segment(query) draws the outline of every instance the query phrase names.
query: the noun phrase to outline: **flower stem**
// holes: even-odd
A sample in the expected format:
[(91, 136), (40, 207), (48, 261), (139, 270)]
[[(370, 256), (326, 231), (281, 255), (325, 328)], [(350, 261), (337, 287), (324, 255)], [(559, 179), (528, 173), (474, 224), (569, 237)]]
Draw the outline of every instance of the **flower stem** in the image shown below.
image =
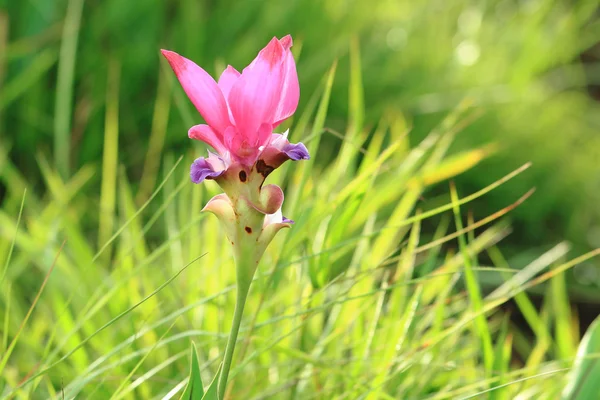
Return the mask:
[(247, 282), (243, 279), (238, 279), (236, 302), (231, 329), (226, 348), (221, 372), (218, 383), (218, 399), (224, 399), (229, 371), (232, 363), (233, 357), (245, 305), (250, 286), (251, 280)]

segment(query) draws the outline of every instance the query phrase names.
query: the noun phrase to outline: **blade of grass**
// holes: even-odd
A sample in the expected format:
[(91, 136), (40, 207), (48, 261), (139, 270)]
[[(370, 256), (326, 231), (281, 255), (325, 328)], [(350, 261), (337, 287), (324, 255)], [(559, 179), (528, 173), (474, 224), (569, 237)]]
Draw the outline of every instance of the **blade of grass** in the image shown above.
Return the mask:
[(514, 380), (501, 385), (495, 386), (485, 390), (480, 391), (471, 395), (459, 398), (462, 400), (466, 400), (476, 398), (481, 398), (481, 395), (503, 388), (512, 385), (530, 380), (548, 376), (568, 371), (568, 368), (561, 368), (563, 369), (558, 369), (544, 372), (537, 374), (532, 375), (519, 379)]
[(2, 272), (0, 279), (0, 287), (2, 287), (10, 262), (14, 249), (19, 227), (21, 220), (25, 202), (27, 190), (26, 188), (23, 193), (21, 204), (20, 206), (16, 224), (15, 231), (9, 250)]
[(600, 390), (600, 382), (599, 378), (600, 374), (600, 318), (597, 317), (591, 325), (585, 335), (580, 345), (569, 376), (568, 383), (563, 392), (561, 398), (564, 400), (582, 400), (596, 398)]
[(39, 53), (31, 63), (18, 76), (7, 82), (0, 94), (0, 111), (9, 105), (18, 98), (24, 94), (45, 74), (51, 69), (55, 62), (57, 57), (57, 53), (55, 49), (49, 48)]
[(506, 282), (487, 296), (486, 299), (493, 299), (505, 296), (514, 289), (519, 287), (529, 281), (542, 270), (566, 255), (569, 250), (569, 245), (564, 242), (557, 245), (537, 258), (535, 261), (529, 264), (516, 274), (512, 276), (510, 280)]
[[(533, 303), (529, 298), (526, 293), (522, 292), (515, 295), (514, 298), (520, 311), (539, 341), (550, 337), (549, 333), (545, 328), (545, 323), (539, 315)], [(498, 248), (494, 246), (487, 251), (493, 263), (496, 267), (505, 269), (510, 267), (508, 263)], [(507, 280), (511, 278), (503, 272), (503, 275)]]
[(9, 318), (11, 309), (12, 297), (11, 298), (12, 290), (12, 286), (8, 285), (5, 292), (4, 291), (6, 297), (5, 312), (3, 324), (2, 344), (0, 348), (1, 352), (4, 354), (6, 353), (8, 344), (9, 328), (9, 322), (10, 322)]
[[(9, 32), (9, 26), (10, 22), (9, 20), (8, 13), (4, 11), (0, 11), (0, 93), (2, 92), (5, 81), (5, 77), (7, 66), (7, 56), (6, 58)], [(4, 122), (3, 114), (0, 109), (0, 136), (4, 135)]]
[(200, 399), (204, 394), (204, 389), (200, 371), (197, 349), (193, 341), (191, 342), (190, 369), (189, 367), (190, 372), (185, 389), (180, 399), (183, 400), (189, 400)]
[[(479, 313), (483, 307), (482, 297), (476, 273), (473, 269), (471, 256), (466, 251), (467, 245), (465, 237), (461, 235), (458, 238), (460, 250), (463, 255), (465, 281), (472, 308), (475, 313)], [(484, 363), (486, 372), (488, 376), (493, 373), (494, 355), (492, 340), (485, 314), (479, 314), (475, 320), (475, 329), (481, 342)], [(456, 229), (461, 231), (463, 227), (461, 218), (460, 209), (458, 205), (458, 195), (455, 185), (451, 182), (450, 189), (451, 197), (455, 219)]]
[(150, 349), (136, 364), (131, 370), (125, 379), (121, 383), (113, 393), (110, 400), (116, 399), (120, 399), (124, 397), (134, 389), (134, 387), (129, 386), (128, 390), (123, 390), (127, 383), (148, 357), (157, 347), (171, 330), (174, 326), (178, 319), (175, 319), (167, 329), (161, 336), (153, 345)]
[(554, 276), (550, 283), (550, 297), (552, 313), (553, 315), (557, 349), (559, 358), (565, 359), (575, 356), (577, 349), (577, 341), (579, 340), (574, 337), (572, 329), (572, 314), (570, 308), (571, 307), (567, 290), (566, 278), (564, 272)]
[(535, 189), (532, 189), (519, 198), (519, 199), (512, 204), (486, 217), (481, 220), (467, 226), (453, 233), (437, 239), (427, 244), (417, 247), (415, 251), (419, 253), (428, 250), (433, 249), (444, 243), (445, 243), (452, 239), (457, 238), (467, 233), (472, 232), (476, 229), (489, 223), (505, 215), (517, 207), (530, 197), (533, 193)]
[[(510, 325), (510, 314), (506, 313), (503, 317), (502, 322), (495, 346), (495, 355), (494, 360), (493, 377), (498, 377), (498, 383), (502, 384), (506, 382), (506, 374), (508, 373), (509, 365), (511, 360), (512, 340), (512, 335), (509, 331)], [(510, 399), (508, 391), (502, 391), (498, 390), (490, 393), (489, 400), (495, 400)]]
[(106, 96), (106, 107), (104, 141), (102, 171), (102, 176), (99, 213), (98, 249), (106, 250), (103, 261), (107, 262), (111, 259), (110, 248), (105, 247), (113, 233), (114, 221), (114, 214), (116, 202), (116, 189), (118, 170), (118, 143), (119, 123), (118, 108), (120, 64), (115, 60), (112, 60), (109, 66), (107, 91)]
[(46, 285), (62, 251), (67, 240), (64, 240), (61, 245), (37, 293), (25, 317), (21, 323), (18, 330), (10, 344), (7, 350), (4, 354), (0, 360), (0, 376), (1, 376), (13, 350), (17, 343), (20, 336), (32, 313), (39, 300), (42, 293)]
[(155, 185), (160, 164), (160, 157), (163, 150), (171, 104), (166, 75), (162, 70), (159, 70), (158, 79), (158, 84), (149, 142), (143, 169), (143, 173), (140, 182), (140, 187), (136, 199), (136, 204), (141, 204), (145, 201)]
[(67, 12), (63, 26), (62, 39), (58, 64), (58, 69), (56, 87), (54, 122), (54, 155), (57, 168), (63, 179), (68, 179), (70, 172), (70, 158), (71, 140), (70, 133), (75, 66), (77, 58), (77, 47), (81, 17), (83, 9), (84, 0), (69, 0), (67, 8)]

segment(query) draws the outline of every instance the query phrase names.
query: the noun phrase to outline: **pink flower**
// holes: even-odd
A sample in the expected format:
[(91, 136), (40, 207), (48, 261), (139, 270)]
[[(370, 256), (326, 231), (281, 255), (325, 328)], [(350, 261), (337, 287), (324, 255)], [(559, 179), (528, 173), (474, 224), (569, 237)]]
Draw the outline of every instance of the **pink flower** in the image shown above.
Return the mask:
[(292, 38), (288, 35), (279, 40), (274, 38), (261, 50), (256, 58), (240, 74), (233, 66), (228, 66), (221, 75), (217, 83), (208, 73), (191, 61), (171, 51), (162, 50), (162, 54), (166, 57), (189, 98), (207, 123), (194, 126), (187, 132), (190, 138), (203, 141), (214, 148), (219, 155), (211, 154), (207, 159), (201, 158), (197, 159), (192, 166), (191, 175), (193, 182), (198, 183), (205, 179), (214, 179), (221, 175), (231, 164), (238, 163), (245, 167), (252, 168), (260, 159), (270, 167), (275, 168), (288, 159), (297, 160), (310, 158), (308, 152), (303, 143), (291, 144), (287, 139), (287, 135), (274, 134), (272, 130), (295, 112), (299, 99), (299, 86), (295, 63), (291, 52)]

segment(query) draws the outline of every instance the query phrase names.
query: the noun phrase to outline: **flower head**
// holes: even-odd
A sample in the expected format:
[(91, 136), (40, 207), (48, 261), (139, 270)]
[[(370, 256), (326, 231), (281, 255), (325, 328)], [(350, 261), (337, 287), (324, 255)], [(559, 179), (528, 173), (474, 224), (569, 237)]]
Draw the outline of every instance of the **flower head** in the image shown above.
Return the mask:
[(299, 98), (299, 86), (294, 58), (291, 52), (292, 39), (289, 35), (280, 39), (274, 38), (240, 74), (232, 65), (225, 69), (217, 82), (205, 71), (193, 62), (171, 51), (161, 50), (163, 54), (171, 65), (187, 95), (207, 123), (194, 126), (187, 132), (190, 138), (203, 141), (215, 149), (218, 154), (210, 154), (208, 158), (198, 158), (191, 167), (191, 180), (198, 184), (205, 179), (216, 179), (233, 164), (239, 164), (250, 171), (261, 161), (272, 170), (288, 159), (297, 160), (310, 158), (308, 152), (303, 143), (291, 144), (287, 139), (287, 135), (272, 133), (275, 128), (294, 113), (297, 107)]

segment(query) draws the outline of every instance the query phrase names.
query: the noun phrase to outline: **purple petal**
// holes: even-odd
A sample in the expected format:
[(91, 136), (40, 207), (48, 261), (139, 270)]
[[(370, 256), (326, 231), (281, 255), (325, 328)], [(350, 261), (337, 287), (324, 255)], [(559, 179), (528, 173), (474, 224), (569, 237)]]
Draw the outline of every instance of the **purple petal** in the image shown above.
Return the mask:
[(215, 171), (211, 165), (206, 159), (201, 157), (195, 160), (192, 164), (190, 170), (190, 177), (193, 183), (199, 184), (206, 179), (213, 179), (218, 177), (223, 174), (226, 170)]
[(284, 216), (282, 218), (282, 223), (286, 223), (293, 224), (295, 223), (293, 220), (289, 219)]
[(295, 161), (302, 160), (306, 160), (311, 159), (307, 149), (304, 144), (300, 142), (296, 144), (289, 143), (284, 146), (282, 150), (290, 159)]

